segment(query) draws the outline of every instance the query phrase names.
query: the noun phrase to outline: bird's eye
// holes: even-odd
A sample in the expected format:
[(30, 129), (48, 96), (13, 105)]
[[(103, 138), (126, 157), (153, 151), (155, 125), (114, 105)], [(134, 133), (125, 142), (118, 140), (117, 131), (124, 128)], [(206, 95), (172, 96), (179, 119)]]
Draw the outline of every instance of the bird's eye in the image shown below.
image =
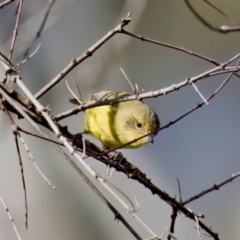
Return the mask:
[(143, 127), (141, 126), (143, 125), (139, 122), (137, 122), (136, 126), (139, 128)]

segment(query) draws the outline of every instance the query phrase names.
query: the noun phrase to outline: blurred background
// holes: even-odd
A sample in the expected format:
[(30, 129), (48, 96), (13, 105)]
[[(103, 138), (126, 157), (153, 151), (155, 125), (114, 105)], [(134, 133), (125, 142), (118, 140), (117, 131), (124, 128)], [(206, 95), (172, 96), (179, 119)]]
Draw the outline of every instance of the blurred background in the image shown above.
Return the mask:
[[(73, 57), (77, 58), (115, 26), (130, 12), (132, 20), (126, 29), (140, 35), (185, 48), (223, 63), (239, 53), (240, 33), (221, 34), (210, 30), (201, 24), (188, 9), (183, 1), (165, 0), (138, 1), (84, 0), (56, 0), (41, 36), (36, 43), (42, 46), (30, 61), (20, 67), (20, 73), (25, 83), (34, 94), (65, 68)], [(21, 146), (27, 190), (29, 213), (29, 230), (24, 229), (24, 206), (22, 185), (16, 150), (10, 127), (3, 114), (0, 114), (0, 193), (9, 207), (21, 236), (23, 240), (66, 239), (135, 239), (121, 223), (114, 220), (113, 215), (67, 162), (46, 142), (24, 135), (25, 140), (39, 166), (52, 183), (58, 188), (55, 192), (41, 178), (26, 154), (25, 149)], [(183, 201), (240, 171), (240, 150), (239, 145), (240, 133), (239, 88), (239, 78), (233, 77), (223, 90), (208, 105), (203, 107), (169, 128), (162, 131), (156, 136), (154, 145), (147, 145), (139, 149), (122, 151), (129, 161), (141, 169), (154, 184), (174, 197), (179, 198), (177, 177), (180, 181)], [(67, 100), (72, 97), (66, 86), (65, 80), (73, 77), (77, 82), (85, 99), (91, 94), (104, 90), (132, 91), (119, 69), (123, 68), (130, 80), (146, 92), (161, 89), (202, 73), (214, 67), (214, 65), (182, 52), (140, 41), (118, 33), (88, 59), (75, 68), (68, 76), (39, 100), (45, 106), (50, 105), (52, 114), (59, 114), (74, 107)], [(237, 239), (240, 234), (239, 226), (240, 214), (239, 205), (240, 199), (239, 178), (219, 190), (211, 193), (187, 205), (193, 212), (205, 214), (204, 222), (219, 234), (220, 239)], [(110, 180), (133, 199), (133, 190), (141, 207), (139, 215), (159, 236), (170, 225), (171, 207), (138, 183), (116, 172)], [(189, 86), (168, 95), (144, 101), (156, 111), (164, 125), (175, 119), (202, 101), (193, 88)], [(16, 45), (13, 56), (13, 62), (17, 63), (38, 30), (48, 6), (48, 1), (40, 0), (36, 1), (24, 0), (23, 7)], [(0, 34), (1, 52), (8, 56), (15, 22), (15, 2), (0, 10)], [(177, 239), (198, 239), (195, 223), (181, 214), (176, 220), (175, 233)], [(232, 24), (203, 2), (192, 1), (195, 7), (208, 21), (217, 26)], [(92, 180), (139, 234), (144, 238), (150, 237), (149, 233), (118, 204), (100, 185), (96, 180)], [(227, 76), (221, 75), (197, 82), (198, 88), (205, 97), (211, 95)], [(0, 206), (0, 240), (17, 239), (4, 208)], [(240, 2), (236, 0), (224, 1), (211, 1), (226, 13), (239, 22)], [(77, 133), (83, 130), (83, 112), (60, 122), (68, 127), (71, 132)], [(106, 167), (92, 159), (85, 160), (104, 175)], [(35, 131), (24, 121), (20, 121), (20, 126), (29, 131)], [(100, 145), (98, 141), (86, 135), (85, 137)], [(0, 68), (1, 79), (4, 77), (4, 69)]]

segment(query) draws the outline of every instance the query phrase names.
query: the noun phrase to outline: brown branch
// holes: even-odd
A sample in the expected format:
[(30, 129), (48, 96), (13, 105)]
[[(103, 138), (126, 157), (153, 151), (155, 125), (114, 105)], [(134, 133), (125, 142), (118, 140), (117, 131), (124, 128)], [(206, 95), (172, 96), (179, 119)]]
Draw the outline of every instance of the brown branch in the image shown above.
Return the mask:
[(14, 137), (15, 142), (17, 151), (19, 163), (21, 173), (23, 189), (24, 193), (25, 209), (25, 222), (26, 230), (28, 227), (28, 210), (27, 199), (26, 186), (25, 182), (24, 171), (21, 157), (18, 140), (17, 135), (17, 127), (14, 122), (12, 118), (4, 104), (1, 98), (0, 100), (0, 109), (3, 111), (11, 126), (13, 135)]
[(231, 182), (236, 178), (240, 176), (240, 173), (238, 173), (234, 175), (228, 179), (218, 184), (214, 184), (213, 187), (210, 188), (205, 190), (198, 194), (182, 202), (183, 205), (185, 205), (205, 195), (208, 193), (213, 191), (218, 190), (223, 186), (230, 182)]
[[(171, 222), (169, 231), (172, 233), (174, 233), (175, 222), (177, 217), (177, 210), (178, 212), (177, 208), (174, 208), (173, 206), (172, 211), (171, 218)], [(171, 235), (169, 234), (167, 238), (169, 240), (171, 240)]]
[(202, 0), (208, 4), (217, 11), (225, 17), (234, 24), (238, 26), (239, 28), (240, 26), (233, 18), (232, 18), (224, 12), (221, 10), (216, 6), (212, 3), (207, 0)]
[(14, 48), (16, 40), (16, 38), (18, 34), (18, 29), (20, 17), (22, 9), (23, 0), (19, 0), (18, 4), (17, 5), (17, 16), (15, 26), (13, 33), (13, 37), (11, 45), (9, 57), (9, 61), (11, 61), (12, 55)]
[(14, 230), (18, 239), (19, 240), (21, 240), (21, 238), (19, 234), (15, 224), (14, 221), (13, 217), (12, 217), (10, 212), (9, 209), (1, 196), (0, 197), (0, 201), (5, 209), (5, 211), (6, 211), (10, 221), (12, 224)]
[(122, 29), (121, 33), (125, 34), (134, 38), (138, 39), (142, 41), (151, 43), (162, 46), (169, 48), (186, 53), (192, 56), (194, 56), (209, 62), (214, 64), (214, 65), (218, 66), (221, 64), (217, 63), (214, 59), (211, 59), (197, 53), (191, 51), (182, 47), (180, 47), (173, 45), (162, 42), (152, 39), (138, 35), (135, 34), (124, 29)]

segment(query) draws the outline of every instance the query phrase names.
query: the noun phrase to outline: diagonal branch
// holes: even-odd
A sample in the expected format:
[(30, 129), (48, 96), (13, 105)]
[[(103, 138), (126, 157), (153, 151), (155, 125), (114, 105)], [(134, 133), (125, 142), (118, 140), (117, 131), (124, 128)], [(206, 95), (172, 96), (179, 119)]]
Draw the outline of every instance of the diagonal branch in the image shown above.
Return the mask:
[(9, 209), (1, 196), (0, 197), (0, 201), (4, 207), (8, 215), (9, 219), (11, 222), (14, 230), (18, 239), (19, 240), (21, 240), (21, 238), (19, 234), (15, 224), (14, 221), (13, 217), (12, 217), (10, 212)]
[(232, 177), (231, 177), (224, 181), (218, 184), (214, 184), (213, 187), (210, 188), (205, 190), (198, 194), (182, 202), (183, 205), (185, 205), (205, 195), (210, 192), (217, 190), (221, 189), (220, 188), (228, 183), (233, 181), (234, 179), (239, 177), (240, 175), (240, 173), (236, 173), (238, 174), (233, 174)]
[(11, 46), (9, 57), (10, 62), (11, 61), (12, 55), (14, 48), (16, 40), (16, 38), (18, 34), (18, 29), (20, 17), (22, 9), (23, 0), (19, 0), (19, 3), (17, 5), (17, 17), (14, 30), (13, 33), (13, 37), (12, 41)]
[(24, 54), (22, 59), (25, 59), (29, 54), (29, 53), (39, 37), (40, 37), (42, 31), (44, 27), (50, 12), (52, 7), (55, 2), (55, 0), (50, 0), (49, 3), (48, 8), (46, 12), (40, 27), (36, 34), (35, 38), (33, 40), (28, 47), (25, 53)]
[(110, 31), (101, 39), (91, 47), (87, 50), (79, 57), (75, 59), (72, 59), (69, 65), (66, 67), (53, 79), (38, 92), (33, 96), (37, 99), (39, 98), (53, 87), (60, 81), (73, 69), (79, 64), (87, 58), (89, 57), (106, 42), (116, 34), (116, 33), (121, 32), (122, 28), (128, 24), (129, 24), (131, 20), (130, 15), (132, 14), (128, 13), (128, 15), (124, 18), (122, 20), (120, 24), (116, 27)]

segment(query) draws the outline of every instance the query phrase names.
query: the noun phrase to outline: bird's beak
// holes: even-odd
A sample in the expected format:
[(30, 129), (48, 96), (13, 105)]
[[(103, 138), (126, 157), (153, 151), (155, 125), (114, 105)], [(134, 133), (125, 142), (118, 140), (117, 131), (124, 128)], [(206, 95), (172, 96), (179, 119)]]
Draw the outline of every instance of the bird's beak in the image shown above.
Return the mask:
[(150, 135), (148, 136), (147, 137), (149, 142), (153, 144), (154, 143), (153, 138), (154, 137)]

